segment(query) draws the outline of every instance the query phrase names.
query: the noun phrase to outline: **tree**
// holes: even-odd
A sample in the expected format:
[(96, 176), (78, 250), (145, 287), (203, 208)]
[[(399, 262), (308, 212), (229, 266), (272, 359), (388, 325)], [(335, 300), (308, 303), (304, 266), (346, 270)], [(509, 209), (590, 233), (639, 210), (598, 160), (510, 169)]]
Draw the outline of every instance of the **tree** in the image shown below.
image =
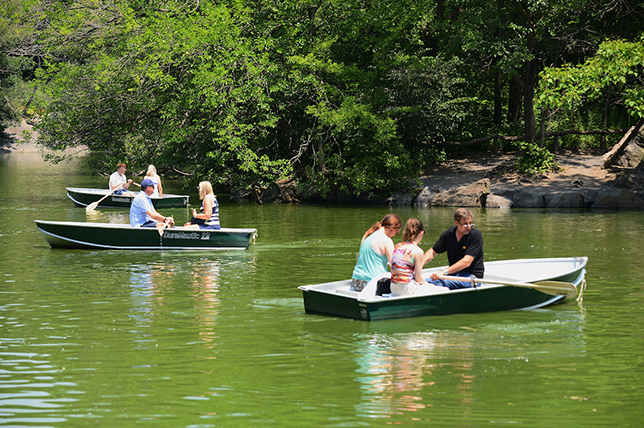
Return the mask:
[(26, 81), (32, 77), (31, 72), (35, 67), (34, 58), (37, 51), (32, 44), (33, 29), (25, 20), (23, 14), (23, 0), (7, 0), (0, 3), (0, 94), (0, 130), (4, 129), (5, 124), (15, 120), (26, 113), (29, 103), (23, 100), (28, 89)]
[(542, 72), (540, 78), (538, 105), (554, 109), (575, 110), (584, 102), (597, 100), (607, 96), (616, 95), (629, 114), (637, 118), (644, 118), (644, 36), (632, 43), (625, 40), (607, 40), (601, 44), (596, 53), (582, 64), (566, 64), (559, 67), (549, 67)]

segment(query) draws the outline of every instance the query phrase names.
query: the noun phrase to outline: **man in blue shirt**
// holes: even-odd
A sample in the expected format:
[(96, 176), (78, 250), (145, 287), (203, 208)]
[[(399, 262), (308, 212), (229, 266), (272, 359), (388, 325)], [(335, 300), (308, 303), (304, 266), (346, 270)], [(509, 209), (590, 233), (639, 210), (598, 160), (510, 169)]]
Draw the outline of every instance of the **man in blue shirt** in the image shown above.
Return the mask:
[(172, 227), (174, 224), (174, 220), (170, 217), (165, 217), (156, 211), (153, 205), (150, 197), (154, 191), (154, 184), (152, 180), (148, 179), (144, 179), (141, 184), (141, 190), (136, 196), (131, 204), (130, 213), (130, 224), (134, 227), (156, 227), (158, 222), (166, 223), (167, 220)]

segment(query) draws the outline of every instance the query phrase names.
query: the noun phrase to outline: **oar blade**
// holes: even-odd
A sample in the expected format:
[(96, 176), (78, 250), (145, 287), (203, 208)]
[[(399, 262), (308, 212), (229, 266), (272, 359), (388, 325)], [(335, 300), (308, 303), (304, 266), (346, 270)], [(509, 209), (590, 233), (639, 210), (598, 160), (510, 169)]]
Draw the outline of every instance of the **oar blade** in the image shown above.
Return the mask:
[(575, 298), (577, 295), (577, 290), (574, 284), (565, 282), (555, 281), (541, 281), (534, 284), (538, 290), (548, 293), (548, 294), (561, 295), (572, 298)]
[(95, 210), (97, 207), (100, 201), (96, 201), (86, 206), (86, 212), (90, 212)]

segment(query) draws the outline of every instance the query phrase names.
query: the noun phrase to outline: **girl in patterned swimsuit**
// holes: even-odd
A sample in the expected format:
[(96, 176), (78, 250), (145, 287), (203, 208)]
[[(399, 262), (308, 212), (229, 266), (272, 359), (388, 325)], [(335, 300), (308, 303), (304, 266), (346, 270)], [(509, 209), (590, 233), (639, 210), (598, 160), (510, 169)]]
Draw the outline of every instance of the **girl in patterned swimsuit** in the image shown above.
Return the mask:
[(419, 246), (424, 234), (424, 228), (422, 222), (415, 218), (410, 218), (407, 222), (403, 231), (402, 242), (397, 245), (393, 252), (391, 266), (391, 291), (394, 296), (402, 296), (415, 294), (423, 286), (429, 285), (422, 276), (424, 252)]

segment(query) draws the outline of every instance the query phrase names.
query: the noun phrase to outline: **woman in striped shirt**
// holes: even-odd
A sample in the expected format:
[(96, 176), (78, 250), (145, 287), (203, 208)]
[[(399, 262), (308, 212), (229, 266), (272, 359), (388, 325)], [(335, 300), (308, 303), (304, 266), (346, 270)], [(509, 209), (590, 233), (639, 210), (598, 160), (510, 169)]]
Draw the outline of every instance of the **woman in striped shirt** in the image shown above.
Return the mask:
[(219, 218), (219, 211), (218, 202), (214, 194), (212, 186), (209, 181), (202, 181), (199, 185), (199, 195), (202, 200), (201, 212), (197, 213), (195, 209), (193, 209), (193, 215), (190, 222), (185, 224), (183, 228), (192, 229), (204, 229), (217, 230), (221, 229)]

